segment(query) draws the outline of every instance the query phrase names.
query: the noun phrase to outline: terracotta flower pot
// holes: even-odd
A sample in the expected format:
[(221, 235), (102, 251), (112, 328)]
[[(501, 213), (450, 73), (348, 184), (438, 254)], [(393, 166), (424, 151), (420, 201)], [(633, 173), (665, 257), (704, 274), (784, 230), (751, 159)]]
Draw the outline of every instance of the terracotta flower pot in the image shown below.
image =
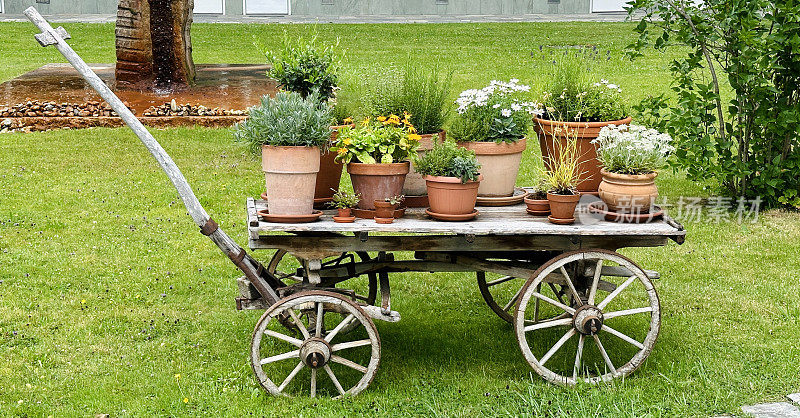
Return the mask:
[(526, 204), (528, 212), (533, 214), (540, 215), (545, 215), (550, 213), (550, 202), (546, 199), (536, 199), (530, 198), (526, 196), (524, 199), (524, 203)]
[(430, 206), (430, 210), (438, 214), (455, 215), (469, 214), (474, 212), (479, 186), (483, 177), (480, 175), (477, 181), (470, 181), (466, 183), (462, 183), (460, 178), (454, 177), (432, 176), (423, 176), (426, 183)]
[(334, 222), (341, 223), (351, 223), (355, 221), (355, 216), (352, 215), (352, 208), (337, 208), (337, 216), (333, 216)]
[(375, 200), (373, 203), (375, 207), (375, 218), (394, 218), (394, 212), (397, 206), (387, 201), (381, 200)]
[(602, 181), (599, 186), (599, 196), (606, 204), (611, 211), (622, 213), (649, 213), (658, 195), (658, 191), (654, 181), (657, 176), (656, 172), (647, 174), (637, 175), (620, 174), (608, 172), (601, 169)]
[(475, 152), (478, 161), (481, 165), (481, 173), (483, 177), (478, 190), (478, 195), (482, 197), (504, 197), (513, 195), (522, 155), (527, 145), (525, 137), (515, 143), (475, 142), (459, 142), (459, 146), (469, 149)]
[[(418, 196), (425, 195), (427, 191), (426, 183), (422, 175), (416, 172), (412, 166), (406, 178), (403, 190), (403, 194), (406, 196)], [(444, 142), (446, 139), (446, 131), (442, 131), (437, 134), (429, 134), (421, 135), (420, 143), (417, 149), (418, 157), (422, 157), (429, 151), (433, 149), (435, 136), (439, 142)]]
[(347, 170), (350, 175), (353, 187), (355, 193), (361, 195), (361, 199), (358, 205), (358, 209), (375, 210), (374, 200), (383, 200), (389, 197), (402, 195), (403, 186), (405, 178), (409, 171), (410, 163), (406, 161), (400, 163), (380, 164), (348, 163)]
[(314, 193), (317, 173), (320, 167), (320, 152), (318, 147), (288, 146), (276, 146), (262, 145), (262, 168), (265, 173), (266, 186), (269, 199), (268, 207), (271, 215), (304, 215), (311, 214), (313, 210)]
[(352, 209), (350, 208), (338, 208), (337, 212), (339, 217), (351, 217), (352, 215)]
[[(320, 169), (317, 177), (314, 197), (317, 200), (323, 200), (327, 201), (332, 199), (334, 193), (339, 187), (342, 171), (342, 163), (335, 162), (336, 153), (327, 151), (321, 155), (320, 164)], [(332, 144), (336, 141), (339, 129), (346, 126), (354, 126), (352, 125), (341, 125), (337, 126), (332, 126), (333, 130), (330, 141)]]
[(557, 223), (570, 223), (574, 222), (574, 213), (580, 199), (580, 193), (576, 193), (572, 195), (564, 195), (548, 193), (547, 197), (550, 207), (551, 217), (558, 221), (563, 221)]
[(534, 118), (534, 128), (538, 135), (542, 154), (546, 168), (550, 170), (550, 160), (557, 157), (554, 144), (556, 140), (564, 146), (566, 139), (565, 135), (554, 132), (558, 127), (564, 127), (577, 132), (577, 152), (580, 163), (578, 171), (582, 175), (576, 189), (581, 192), (596, 193), (602, 178), (600, 173), (601, 165), (597, 159), (596, 146), (590, 142), (597, 138), (601, 129), (611, 124), (616, 125), (630, 124), (632, 118), (628, 117), (622, 120), (601, 122), (570, 122), (554, 121)]

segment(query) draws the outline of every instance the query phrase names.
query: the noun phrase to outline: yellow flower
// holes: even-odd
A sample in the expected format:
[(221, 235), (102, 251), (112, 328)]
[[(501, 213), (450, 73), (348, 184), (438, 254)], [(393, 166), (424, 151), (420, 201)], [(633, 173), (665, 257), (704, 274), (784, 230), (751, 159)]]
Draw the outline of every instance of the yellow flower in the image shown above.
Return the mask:
[(408, 125), (406, 129), (409, 133), (413, 134), (417, 133), (417, 131), (413, 125)]
[(352, 143), (352, 139), (350, 138), (346, 138), (343, 140), (343, 144), (346, 145), (351, 145)]
[(412, 133), (408, 135), (408, 138), (413, 141), (420, 141), (422, 137), (419, 135), (415, 133)]
[(348, 117), (343, 120), (344, 125), (345, 124), (352, 124), (353, 122), (353, 121), (352, 117)]
[(397, 115), (391, 114), (387, 122), (393, 125), (399, 125), (400, 123), (400, 119)]
[(383, 116), (378, 116), (377, 119), (379, 122), (383, 122), (387, 120), (387, 118)]
[(346, 148), (342, 147), (340, 147), (337, 151), (337, 152), (339, 155), (343, 155), (347, 153), (348, 152)]
[(188, 403), (189, 401), (189, 399), (188, 398), (184, 398), (183, 401), (184, 403)]
[(175, 374), (174, 377), (177, 381), (178, 380), (182, 377), (181, 376), (178, 372), (178, 374)]
[(361, 125), (365, 127), (370, 125), (370, 118), (368, 117), (361, 122)]

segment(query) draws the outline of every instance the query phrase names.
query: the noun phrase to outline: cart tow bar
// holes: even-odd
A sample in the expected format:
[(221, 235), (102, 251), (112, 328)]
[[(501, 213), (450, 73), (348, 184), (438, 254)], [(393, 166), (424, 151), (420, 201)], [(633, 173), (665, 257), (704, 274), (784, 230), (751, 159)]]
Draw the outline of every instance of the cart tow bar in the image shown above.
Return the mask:
[(36, 40), (44, 47), (53, 45), (104, 100), (108, 102), (126, 124), (137, 136), (153, 156), (176, 188), (188, 212), (203, 234), (209, 237), (234, 263), (245, 275), (269, 305), (275, 304), (279, 298), (275, 290), (279, 285), (277, 280), (269, 275), (261, 264), (250, 256), (211, 219), (200, 203), (184, 176), (172, 159), (143, 125), (111, 90), (64, 40), (71, 37), (63, 27), (54, 28), (44, 19), (34, 7), (30, 7), (24, 11), (25, 16), (43, 32), (35, 35)]

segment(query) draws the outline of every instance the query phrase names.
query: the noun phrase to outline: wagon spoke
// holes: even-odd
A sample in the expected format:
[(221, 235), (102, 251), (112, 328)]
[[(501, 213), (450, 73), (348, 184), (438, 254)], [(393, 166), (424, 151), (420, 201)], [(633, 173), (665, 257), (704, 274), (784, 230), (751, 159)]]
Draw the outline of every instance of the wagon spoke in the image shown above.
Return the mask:
[(487, 286), (490, 287), (518, 278), (511, 276), (506, 276), (504, 277), (503, 277), (487, 283)]
[(281, 354), (268, 357), (261, 359), (260, 364), (263, 365), (275, 362), (292, 358), (299, 358), (299, 350), (294, 350), (289, 352)]
[(603, 309), (626, 288), (638, 278), (635, 276), (631, 276), (622, 284), (618, 287), (601, 302), (596, 306), (601, 310)]
[(364, 340), (359, 340), (342, 343), (331, 345), (331, 351), (334, 352), (346, 349), (364, 346), (371, 345), (371, 339), (362, 339)]
[(327, 373), (336, 388), (341, 395), (344, 395), (345, 392), (343, 388), (333, 372), (329, 365), (325, 364), (327, 365), (324, 365), (324, 369)]
[[(536, 298), (534, 302), (534, 318), (533, 322), (535, 323), (539, 321), (539, 317), (540, 299)], [(541, 283), (537, 285), (536, 292), (539, 293), (541, 292)]]
[(300, 329), (301, 333), (305, 339), (311, 338), (311, 337), (308, 331), (296, 314), (292, 308), (291, 308), (289, 309), (288, 310), (290, 315), (295, 323), (296, 326)]
[(571, 314), (575, 314), (575, 309), (572, 308), (564, 304), (554, 300), (538, 292), (533, 292), (532, 295), (533, 296), (559, 308)]
[(572, 327), (569, 331), (563, 335), (540, 360), (539, 362), (542, 366), (563, 346), (572, 336), (576, 334), (576, 330)]
[(588, 298), (588, 304), (593, 305), (594, 303), (597, 292), (597, 290), (602, 271), (603, 259), (598, 259), (595, 270), (593, 280)]
[(356, 318), (353, 314), (349, 314), (345, 319), (340, 322), (332, 331), (325, 336), (325, 341), (330, 343), (337, 334), (353, 320)]
[(357, 363), (342, 357), (334, 355), (332, 355), (330, 360), (336, 363), (341, 364), (348, 367), (358, 371), (362, 373), (366, 373), (368, 369), (365, 367)]
[(298, 347), (302, 346), (302, 341), (293, 337), (268, 329), (264, 331), (264, 334), (268, 335), (281, 340)]
[(316, 395), (317, 383), (317, 369), (313, 368), (311, 370), (311, 396), (313, 399)]
[(517, 301), (523, 289), (523, 287), (521, 287), (504, 307), (503, 309), (504, 311), (508, 311)]
[(606, 351), (598, 336), (595, 334), (593, 338), (604, 360), (609, 368), (612, 372), (612, 373), (616, 373), (616, 369), (613, 364)]
[(581, 304), (581, 298), (577, 291), (573, 282), (571, 278), (568, 274), (563, 264), (560, 268), (561, 273), (565, 276), (564, 277), (576, 303), (577, 304)]
[(570, 325), (572, 322), (572, 318), (565, 318), (563, 319), (558, 319), (548, 320), (536, 323), (525, 327), (524, 330), (526, 332), (563, 325)]
[(609, 333), (635, 346), (640, 349), (644, 349), (644, 345), (636, 340), (604, 324), (601, 330), (607, 331)]
[(624, 316), (631, 315), (648, 312), (652, 312), (653, 308), (651, 307), (643, 307), (641, 308), (636, 308), (617, 311), (610, 312), (602, 314), (606, 320), (607, 319)]
[(585, 338), (585, 335), (581, 334), (579, 337), (573, 373), (573, 379), (577, 380), (577, 377), (580, 370)]
[(324, 321), (323, 303), (319, 302), (317, 304), (317, 310), (315, 335), (317, 338), (321, 337), (323, 321)]
[(278, 391), (281, 392), (285, 389), (292, 380), (299, 372), (304, 366), (304, 364), (301, 360), (298, 364), (286, 378), (281, 384), (278, 388)]

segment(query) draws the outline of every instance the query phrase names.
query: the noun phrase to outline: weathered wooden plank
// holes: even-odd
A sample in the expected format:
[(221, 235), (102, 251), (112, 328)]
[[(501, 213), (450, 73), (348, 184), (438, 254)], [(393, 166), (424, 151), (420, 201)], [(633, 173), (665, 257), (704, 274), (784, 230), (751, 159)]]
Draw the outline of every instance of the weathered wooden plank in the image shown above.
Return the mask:
[(557, 250), (564, 251), (585, 248), (601, 248), (614, 250), (625, 247), (649, 247), (666, 245), (669, 241), (668, 237), (651, 235), (585, 236), (545, 235), (493, 235), (473, 236), (451, 235), (430, 235), (412, 236), (404, 235), (382, 236), (371, 236), (363, 242), (359, 237), (342, 236), (338, 237), (325, 236), (263, 235), (256, 239), (251, 239), (249, 244), (251, 249), (284, 249), (296, 255), (311, 258), (332, 252), (363, 251), (524, 251)]
[[(343, 224), (332, 222), (332, 211), (327, 211), (320, 221), (306, 224), (281, 224), (259, 221), (257, 226), (250, 226), (260, 235), (276, 232), (333, 232), (344, 233), (367, 232), (434, 234), (499, 235), (529, 235), (606, 236), (612, 235), (621, 236), (643, 235), (671, 237), (682, 237), (686, 232), (662, 221), (658, 221), (646, 224), (627, 224), (604, 221), (589, 217), (582, 217), (586, 220), (582, 223), (579, 216), (574, 225), (556, 225), (551, 223), (544, 217), (531, 216), (526, 213), (524, 204), (505, 207), (492, 207), (480, 208), (481, 213), (476, 220), (469, 222), (440, 222), (428, 218), (423, 209), (407, 209), (406, 216), (390, 224), (378, 224), (372, 220), (360, 219), (353, 223)], [(256, 210), (264, 209), (267, 205), (263, 200), (255, 201)]]

